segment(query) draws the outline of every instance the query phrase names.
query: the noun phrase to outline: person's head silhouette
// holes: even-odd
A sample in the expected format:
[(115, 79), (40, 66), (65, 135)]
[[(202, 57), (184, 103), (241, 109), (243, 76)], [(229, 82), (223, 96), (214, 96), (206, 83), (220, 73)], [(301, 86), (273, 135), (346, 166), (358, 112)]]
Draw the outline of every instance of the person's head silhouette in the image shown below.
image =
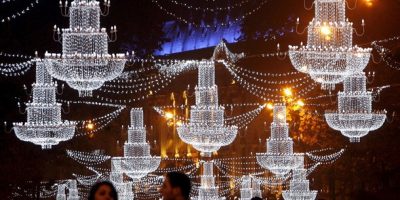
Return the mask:
[(170, 172), (166, 174), (163, 184), (160, 190), (160, 192), (163, 198), (163, 200), (190, 200), (191, 182), (189, 178), (186, 174), (178, 172)]

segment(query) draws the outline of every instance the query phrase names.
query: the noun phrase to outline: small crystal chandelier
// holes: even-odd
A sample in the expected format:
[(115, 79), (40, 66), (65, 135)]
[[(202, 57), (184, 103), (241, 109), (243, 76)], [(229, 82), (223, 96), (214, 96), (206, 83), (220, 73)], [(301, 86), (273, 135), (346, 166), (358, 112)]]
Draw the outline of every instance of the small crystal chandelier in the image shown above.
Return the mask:
[(307, 171), (304, 167), (304, 163), (300, 163), (302, 164), (297, 168), (293, 170), (293, 174), (292, 179), (290, 182), (290, 189), (288, 190), (283, 191), (282, 195), (285, 200), (313, 200), (316, 198), (317, 192), (316, 190), (310, 190), (309, 187), (309, 180), (307, 180)]
[(241, 187), (240, 192), (241, 196), (240, 200), (250, 200), (254, 197), (258, 197), (262, 198), (262, 193), (260, 187), (260, 183), (254, 178), (248, 175), (242, 177)]
[[(68, 180), (68, 182), (67, 183), (59, 184), (57, 187), (57, 189), (56, 200), (78, 200), (80, 199), (78, 190), (77, 185), (77, 181), (75, 180)], [(66, 193), (66, 189), (68, 189), (68, 196)]]
[(282, 104), (275, 104), (273, 110), (273, 121), (271, 124), (271, 135), (269, 139), (267, 139), (267, 153), (257, 153), (256, 158), (259, 165), (273, 173), (278, 176), (283, 176), (289, 172), (293, 169), (297, 168), (304, 160), (303, 154), (299, 153), (293, 153), (293, 143), (292, 138), (289, 137), (289, 127), (286, 121), (286, 106)]
[(124, 177), (122, 172), (118, 170), (120, 170), (121, 166), (119, 164), (121, 163), (119, 162), (115, 162), (115, 164), (113, 159), (112, 161), (110, 177), (110, 180), (115, 187), (117, 191), (118, 197), (119, 200), (130, 200), (134, 199), (134, 195), (132, 187), (133, 187), (133, 183), (129, 181), (124, 181)]
[(350, 142), (359, 142), (361, 137), (365, 136), (371, 131), (375, 130), (381, 127), (385, 121), (386, 117), (386, 111), (382, 111), (372, 112), (372, 92), (366, 90), (366, 77), (364, 73), (357, 73), (346, 78), (344, 82), (344, 91), (338, 93), (338, 111), (328, 112), (325, 113), (325, 117), (327, 122), (330, 127), (341, 132), (345, 136), (350, 138)]
[(197, 197), (193, 197), (192, 200), (225, 200), (225, 197), (219, 197), (218, 190), (219, 192), (219, 187), (215, 185), (215, 177), (213, 171), (213, 167), (214, 165), (213, 161), (205, 161), (203, 164), (203, 171), (201, 176), (200, 174), (201, 183), (198, 189), (198, 195)]
[(106, 11), (102, 13), (99, 2), (95, 0), (72, 0), (68, 11), (68, 2), (64, 3), (60, 2), (60, 6), (65, 16), (69, 16), (70, 22), (69, 28), (64, 29), (54, 28), (54, 39), (62, 44), (62, 54), (45, 53), (47, 71), (55, 78), (64, 81), (72, 88), (78, 91), (80, 96), (92, 96), (92, 91), (101, 87), (104, 82), (112, 80), (122, 74), (126, 59), (124, 54), (108, 54), (108, 41), (116, 41), (116, 35), (117, 31), (115, 26), (111, 28), (111, 37), (109, 38), (105, 28), (100, 28), (100, 15), (106, 15), (111, 4), (108, 0), (104, 4)]
[(33, 98), (32, 102), (26, 104), (27, 122), (23, 123), (13, 123), (13, 128), (16, 135), (20, 140), (34, 143), (34, 144), (39, 145), (44, 149), (49, 149), (54, 145), (56, 145), (60, 142), (69, 140), (74, 136), (76, 123), (69, 121), (62, 121), (61, 116), (61, 104), (56, 102), (56, 93), (57, 83), (53, 81), (51, 76), (47, 72), (43, 63), (40, 59), (36, 59), (36, 83), (32, 84)]
[(124, 145), (124, 157), (113, 157), (111, 162), (115, 163), (119, 162), (118, 166), (122, 167), (119, 171), (125, 174), (129, 177), (136, 181), (150, 173), (156, 170), (159, 166), (161, 161), (161, 157), (157, 156), (150, 156), (150, 145), (146, 141), (146, 128), (143, 122), (143, 112), (142, 108), (132, 108), (130, 113), (131, 117), (131, 123), (128, 129), (128, 141)]
[(69, 181), (69, 185), (68, 189), (69, 193), (67, 197), (67, 200), (78, 200), (80, 199), (77, 186), (77, 181), (75, 180), (71, 180)]
[(184, 142), (192, 145), (196, 149), (206, 156), (210, 156), (212, 152), (219, 150), (221, 146), (226, 146), (233, 142), (237, 134), (238, 129), (237, 126), (226, 126), (224, 119), (224, 107), (218, 104), (218, 88), (215, 84), (215, 67), (213, 61), (200, 61), (198, 68), (198, 84), (195, 89), (196, 105), (191, 106), (190, 117), (189, 123), (185, 123), (178, 127), (177, 130), (179, 136)]
[[(371, 48), (361, 48), (353, 45), (353, 23), (347, 20), (345, 14), (345, 0), (315, 0), (315, 18), (308, 24), (308, 40), (307, 45), (293, 46), (289, 46), (289, 56), (292, 63), (296, 70), (304, 73), (308, 73), (313, 80), (321, 84), (321, 89), (333, 90), (335, 85), (343, 81), (345, 77), (353, 73), (362, 71), (367, 65), (370, 58)], [(364, 20), (362, 24), (364, 29)]]

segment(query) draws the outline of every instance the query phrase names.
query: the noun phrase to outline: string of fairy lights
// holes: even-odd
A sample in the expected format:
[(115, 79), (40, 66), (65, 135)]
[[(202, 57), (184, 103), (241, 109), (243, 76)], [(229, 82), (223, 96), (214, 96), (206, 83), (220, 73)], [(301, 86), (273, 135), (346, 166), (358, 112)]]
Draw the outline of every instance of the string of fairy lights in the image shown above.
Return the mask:
[[(24, 15), (34, 8), (38, 3), (39, 5), (39, 0), (33, 0), (30, 4), (23, 9), (15, 12), (7, 16), (0, 18), (0, 22), (3, 23), (9, 22), (19, 17)], [(3, 3), (10, 2), (12, 1), (5, 1), (3, 0)]]

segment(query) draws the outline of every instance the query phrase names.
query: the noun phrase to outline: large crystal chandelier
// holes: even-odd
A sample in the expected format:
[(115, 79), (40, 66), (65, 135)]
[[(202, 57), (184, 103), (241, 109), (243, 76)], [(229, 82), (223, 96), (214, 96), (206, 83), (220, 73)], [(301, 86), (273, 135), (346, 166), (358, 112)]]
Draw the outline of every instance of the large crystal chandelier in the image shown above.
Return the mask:
[(286, 106), (282, 104), (275, 104), (273, 110), (273, 121), (271, 124), (271, 136), (267, 140), (267, 153), (257, 153), (256, 155), (257, 161), (262, 167), (267, 169), (276, 175), (281, 176), (285, 175), (291, 170), (297, 168), (304, 160), (303, 154), (297, 153), (293, 153), (293, 143), (292, 138), (289, 137), (289, 127), (286, 121)]
[(321, 84), (322, 89), (333, 90), (335, 85), (343, 81), (345, 77), (353, 73), (362, 71), (369, 62), (371, 50), (370, 48), (361, 48), (353, 45), (353, 23), (347, 20), (345, 14), (345, 8), (346, 4), (345, 0), (315, 0), (315, 18), (308, 24), (308, 38), (307, 45), (293, 46), (289, 46), (289, 56), (294, 67), (299, 71), (304, 73), (308, 73), (313, 80)]
[(235, 126), (226, 126), (224, 119), (224, 107), (218, 104), (218, 88), (215, 84), (215, 67), (213, 61), (200, 61), (198, 68), (198, 84), (195, 89), (196, 105), (191, 106), (190, 117), (189, 123), (183, 124), (177, 128), (178, 136), (186, 143), (191, 144), (194, 148), (203, 153), (203, 155), (209, 156), (213, 152), (219, 150), (221, 146), (229, 145), (236, 137), (238, 128)]
[(53, 82), (52, 78), (47, 72), (43, 63), (40, 59), (36, 59), (36, 83), (32, 84), (32, 89), (33, 97), (32, 102), (26, 104), (27, 122), (23, 123), (13, 123), (15, 133), (18, 138), (23, 141), (31, 142), (42, 147), (42, 149), (49, 149), (54, 145), (56, 145), (60, 142), (69, 140), (74, 136), (76, 123), (74, 122), (61, 120), (61, 104), (56, 103), (56, 90), (57, 86), (56, 82)]
[(345, 136), (350, 138), (350, 142), (359, 142), (361, 137), (365, 136), (371, 131), (375, 130), (381, 127), (385, 121), (386, 117), (386, 111), (372, 111), (372, 93), (366, 89), (366, 77), (364, 73), (357, 73), (346, 78), (344, 82), (344, 91), (338, 93), (338, 110), (333, 112), (326, 112), (325, 117), (327, 122), (330, 127), (341, 132)]
[(240, 200), (250, 200), (254, 197), (262, 197), (262, 193), (260, 187), (260, 183), (254, 178), (248, 175), (242, 177), (241, 187), (240, 192), (241, 196)]
[[(124, 54), (108, 54), (108, 35), (105, 28), (100, 28), (100, 16), (102, 13), (99, 2), (95, 0), (73, 0), (68, 10), (67, 3), (65, 4), (65, 11), (70, 20), (70, 27), (61, 31), (55, 27), (55, 36), (58, 41), (62, 42), (62, 54), (45, 53), (47, 71), (55, 78), (64, 81), (72, 88), (78, 90), (80, 96), (91, 96), (93, 90), (100, 88), (105, 81), (109, 81), (117, 77), (122, 73), (126, 60)], [(116, 39), (116, 28), (115, 26), (111, 28), (111, 40)], [(109, 0), (105, 4), (108, 10), (109, 4)]]
[(159, 166), (161, 161), (161, 157), (157, 156), (150, 156), (150, 146), (146, 140), (146, 128), (143, 122), (143, 112), (142, 108), (132, 108), (130, 113), (131, 117), (131, 123), (128, 129), (128, 141), (124, 145), (124, 157), (116, 157), (112, 158), (112, 163), (120, 163), (117, 165), (122, 167), (119, 171), (124, 173), (135, 181), (145, 176), (149, 173), (155, 171)]
[(304, 163), (300, 163), (302, 164), (297, 168), (293, 170), (293, 174), (292, 178), (290, 182), (290, 189), (288, 190), (283, 191), (282, 195), (285, 200), (313, 200), (316, 198), (317, 192), (316, 190), (310, 190), (309, 187), (309, 180), (307, 180), (307, 171), (304, 167)]
[(205, 161), (203, 164), (203, 170), (202, 175), (200, 175), (201, 182), (199, 187), (198, 190), (198, 195), (197, 197), (193, 197), (192, 200), (224, 200), (225, 198), (223, 197), (219, 197), (218, 190), (219, 192), (219, 187), (215, 185), (215, 177), (213, 172), (213, 168), (214, 164), (213, 161)]

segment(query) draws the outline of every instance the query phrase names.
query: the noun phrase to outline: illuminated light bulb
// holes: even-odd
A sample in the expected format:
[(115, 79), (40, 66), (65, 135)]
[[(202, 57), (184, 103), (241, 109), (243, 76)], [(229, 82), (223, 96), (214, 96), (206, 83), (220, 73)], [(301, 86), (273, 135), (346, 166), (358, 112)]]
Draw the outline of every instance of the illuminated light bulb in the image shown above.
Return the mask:
[(92, 130), (94, 129), (94, 124), (91, 122), (89, 122), (86, 126), (87, 129)]
[(176, 124), (178, 126), (182, 126), (182, 122), (181, 121), (177, 121)]
[(272, 110), (274, 107), (272, 103), (267, 103), (266, 107), (267, 105), (267, 109)]
[(174, 117), (173, 113), (170, 112), (166, 112), (164, 115), (165, 118), (168, 119), (172, 119)]
[(323, 35), (328, 36), (332, 34), (331, 28), (325, 24), (324, 23), (324, 27), (323, 25), (320, 29), (320, 31)]
[(297, 106), (298, 104), (301, 108), (302, 107), (306, 104), (301, 100), (298, 100), (297, 102)]
[(285, 88), (284, 91), (284, 95), (287, 96), (292, 96), (293, 94), (291, 88)]

